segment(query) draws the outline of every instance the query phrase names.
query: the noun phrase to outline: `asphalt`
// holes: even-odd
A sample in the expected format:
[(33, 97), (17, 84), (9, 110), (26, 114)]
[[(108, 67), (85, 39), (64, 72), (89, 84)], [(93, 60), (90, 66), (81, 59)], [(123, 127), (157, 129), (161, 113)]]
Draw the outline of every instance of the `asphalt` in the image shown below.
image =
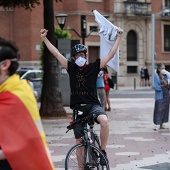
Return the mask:
[[(170, 131), (169, 129), (154, 131), (153, 117), (154, 101), (154, 90), (150, 87), (138, 87), (135, 89), (132, 87), (127, 87), (125, 88), (121, 87), (116, 90), (111, 90), (110, 94), (111, 106), (111, 111), (107, 112), (109, 120), (109, 128), (110, 126), (108, 144), (106, 149), (110, 165), (110, 170), (143, 170), (141, 169), (150, 170), (170, 170)], [(65, 157), (68, 151), (75, 143), (74, 135), (72, 131), (66, 132), (66, 128), (69, 123), (69, 118), (62, 118), (60, 119), (42, 119), (43, 124), (48, 144), (55, 167), (58, 170), (64, 170), (64, 165)], [(100, 125), (95, 125), (95, 131), (99, 134)], [(71, 113), (70, 107), (65, 107), (67, 113)], [(170, 127), (170, 123), (168, 121), (167, 126)]]

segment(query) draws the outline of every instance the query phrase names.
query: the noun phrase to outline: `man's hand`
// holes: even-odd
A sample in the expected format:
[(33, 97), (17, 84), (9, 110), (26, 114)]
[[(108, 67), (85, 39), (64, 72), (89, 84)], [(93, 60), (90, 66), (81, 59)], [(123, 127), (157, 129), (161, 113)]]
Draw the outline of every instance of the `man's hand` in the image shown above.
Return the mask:
[(123, 35), (123, 30), (119, 27), (118, 26), (117, 32), (117, 36), (120, 37)]
[(45, 38), (47, 34), (48, 30), (44, 29), (42, 29), (40, 30), (41, 36), (41, 38)]

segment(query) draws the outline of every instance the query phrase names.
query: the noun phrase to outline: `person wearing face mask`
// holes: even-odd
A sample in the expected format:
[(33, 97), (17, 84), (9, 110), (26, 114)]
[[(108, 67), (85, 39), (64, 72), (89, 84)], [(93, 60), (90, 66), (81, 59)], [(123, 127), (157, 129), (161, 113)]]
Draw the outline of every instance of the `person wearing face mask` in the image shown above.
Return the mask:
[(154, 79), (155, 98), (155, 103), (154, 112), (153, 121), (155, 125), (154, 131), (155, 130), (164, 129), (168, 129), (168, 127), (164, 124), (167, 123), (169, 120), (169, 106), (170, 96), (169, 92), (170, 86), (168, 78), (166, 74), (164, 74), (165, 72), (165, 66), (163, 63), (159, 63), (158, 65), (157, 63), (157, 68), (156, 73)]
[[(96, 119), (97, 122), (100, 123), (100, 130), (101, 148), (104, 154), (106, 154), (105, 150), (106, 148), (109, 132), (108, 119), (106, 113), (102, 107), (101, 106), (97, 96), (97, 92), (96, 83), (99, 71), (102, 68), (112, 59), (118, 48), (119, 43), (121, 39), (123, 31), (121, 28), (118, 28), (117, 33), (117, 38), (109, 53), (106, 56), (101, 59), (97, 59), (95, 62), (87, 64), (87, 48), (83, 44), (79, 44), (75, 45), (72, 49), (72, 58), (74, 62), (72, 62), (68, 60), (59, 52), (57, 48), (52, 45), (50, 41), (46, 37), (48, 30), (44, 29), (41, 29), (40, 31), (42, 39), (49, 50), (57, 59), (61, 64), (67, 71), (69, 75), (70, 79), (70, 86), (71, 90), (70, 101), (70, 108), (73, 109), (73, 118), (75, 114), (78, 118), (81, 115), (76, 115), (76, 111), (78, 110), (83, 111), (83, 114), (91, 114), (95, 115)], [(75, 137), (78, 144), (81, 140), (82, 135), (83, 137), (83, 127), (79, 127), (74, 129), (74, 130)], [(100, 159), (100, 163), (101, 165), (105, 164), (104, 160)]]
[(26, 169), (33, 170), (54, 170), (54, 166), (52, 162), (50, 157), (47, 146), (45, 136), (40, 117), (35, 97), (31, 88), (28, 84), (26, 80), (21, 80), (18, 74), (15, 73), (19, 65), (18, 61), (19, 57), (18, 49), (16, 48), (14, 44), (0, 37), (0, 170), (21, 170)]

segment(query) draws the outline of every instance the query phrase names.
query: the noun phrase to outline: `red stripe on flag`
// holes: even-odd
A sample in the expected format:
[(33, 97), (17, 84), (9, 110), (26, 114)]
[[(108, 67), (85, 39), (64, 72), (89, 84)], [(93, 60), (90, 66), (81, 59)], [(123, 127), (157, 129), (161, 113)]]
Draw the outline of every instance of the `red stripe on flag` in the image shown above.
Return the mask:
[(32, 170), (52, 170), (52, 167), (50, 163), (49, 159), (47, 155), (46, 150), (39, 132), (30, 114), (25, 106), (18, 97), (9, 92), (5, 92), (0, 94), (0, 145), (4, 152), (13, 170), (21, 170), (25, 169)]

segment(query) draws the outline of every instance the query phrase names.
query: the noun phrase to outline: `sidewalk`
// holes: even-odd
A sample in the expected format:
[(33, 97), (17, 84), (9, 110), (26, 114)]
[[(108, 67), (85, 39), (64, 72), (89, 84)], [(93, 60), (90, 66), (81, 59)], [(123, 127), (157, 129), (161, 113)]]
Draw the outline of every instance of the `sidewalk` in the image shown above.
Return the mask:
[(117, 90), (153, 90), (152, 86), (135, 86), (137, 87), (131, 86), (118, 86)]
[[(153, 131), (153, 118), (154, 98), (111, 98), (111, 112), (107, 112), (108, 114), (110, 130), (109, 133), (109, 139), (107, 147), (107, 152), (110, 164), (110, 169), (113, 170), (143, 170), (141, 169), (150, 170), (170, 170), (170, 130), (165, 130)], [(66, 133), (66, 127), (69, 123), (69, 119), (50, 120), (46, 120), (42, 120), (53, 161), (57, 170), (64, 170), (64, 166), (65, 156), (68, 151), (75, 143), (74, 136), (72, 131)], [(95, 130), (99, 135), (99, 125), (95, 125)], [(170, 126), (169, 122), (168, 124), (169, 128)]]

